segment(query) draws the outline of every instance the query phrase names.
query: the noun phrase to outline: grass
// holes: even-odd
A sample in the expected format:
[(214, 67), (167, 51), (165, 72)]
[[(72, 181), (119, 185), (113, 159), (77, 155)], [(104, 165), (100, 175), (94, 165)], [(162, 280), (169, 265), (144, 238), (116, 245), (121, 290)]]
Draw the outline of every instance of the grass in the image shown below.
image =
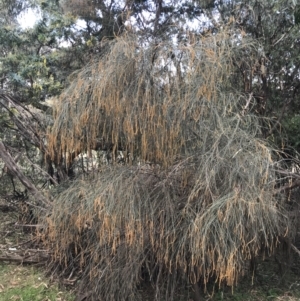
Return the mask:
[(34, 267), (30, 266), (24, 266), (8, 264), (0, 264), (0, 301), (16, 300), (25, 301), (70, 301), (74, 300), (74, 299), (71, 293), (59, 289), (57, 284), (51, 284), (48, 279), (45, 278), (40, 270)]
[[(75, 299), (71, 292), (68, 292), (59, 288), (58, 284), (54, 282), (44, 276), (42, 268), (28, 265), (12, 264), (0, 262), (0, 301), (63, 301), (71, 301)], [(7, 253), (11, 253), (9, 248), (15, 248), (21, 250), (20, 248), (26, 248), (25, 242), (33, 238), (32, 234), (28, 233), (24, 233), (20, 227), (14, 227), (18, 216), (16, 212), (0, 212), (0, 255), (4, 256)], [(6, 203), (2, 200), (0, 200), (0, 204), (5, 205)]]

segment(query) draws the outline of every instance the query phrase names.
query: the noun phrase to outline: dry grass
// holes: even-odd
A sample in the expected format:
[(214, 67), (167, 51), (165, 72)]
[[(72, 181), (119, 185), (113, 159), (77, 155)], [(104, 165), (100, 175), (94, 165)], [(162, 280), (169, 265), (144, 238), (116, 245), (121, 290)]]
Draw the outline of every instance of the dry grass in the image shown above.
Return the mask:
[[(289, 223), (282, 205), (281, 195), (273, 193), (276, 182), (276, 175), (273, 169), (272, 151), (260, 137), (259, 120), (242, 108), (246, 102), (242, 96), (230, 91), (230, 76), (234, 57), (241, 48), (254, 46), (243, 42), (235, 46), (226, 31), (181, 45), (162, 44), (141, 48), (132, 37), (120, 38), (111, 44), (111, 51), (101, 59), (82, 70), (62, 96), (56, 109), (54, 126), (49, 134), (49, 149), (54, 157), (57, 151), (67, 160), (71, 154), (90, 150), (100, 143), (115, 150), (122, 149), (129, 154), (127, 166), (110, 166), (103, 170), (96, 179), (89, 182), (78, 180), (71, 183), (69, 188), (56, 196), (51, 215), (46, 218), (45, 242), (54, 252), (52, 267), (68, 276), (81, 275), (81, 290), (91, 290), (90, 300), (141, 300), (140, 290), (144, 282), (152, 284), (155, 300), (173, 300), (179, 286), (198, 282), (206, 285), (210, 279), (233, 286), (245, 271), (245, 262), (256, 256), (264, 249), (266, 254), (272, 253), (279, 243), (277, 237), (288, 235)], [(133, 163), (152, 162), (138, 166)], [(176, 54), (176, 59), (171, 58), (171, 51)]]

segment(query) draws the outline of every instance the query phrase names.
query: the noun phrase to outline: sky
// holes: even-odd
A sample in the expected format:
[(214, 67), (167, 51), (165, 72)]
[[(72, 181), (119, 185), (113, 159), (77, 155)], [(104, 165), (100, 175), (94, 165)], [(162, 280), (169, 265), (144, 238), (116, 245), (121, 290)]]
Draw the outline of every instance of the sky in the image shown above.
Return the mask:
[(40, 16), (40, 14), (38, 10), (34, 10), (30, 9), (25, 12), (19, 15), (21, 16), (18, 17), (18, 21), (20, 25), (23, 29), (32, 28), (37, 21)]
[[(28, 9), (27, 11), (23, 13), (18, 17), (18, 21), (20, 25), (23, 29), (32, 28), (37, 21), (41, 15), (39, 11), (37, 9), (33, 10), (34, 9)], [(199, 28), (199, 23), (201, 23), (207, 21), (205, 17), (201, 16), (199, 20), (189, 21), (186, 22), (186, 25), (187, 29), (192, 29)], [(145, 18), (148, 19), (150, 18), (149, 13), (146, 13)], [(217, 22), (218, 17), (216, 14), (215, 18)], [(133, 26), (134, 22), (135, 24), (134, 20), (131, 20)], [(77, 24), (81, 26), (84, 24)]]

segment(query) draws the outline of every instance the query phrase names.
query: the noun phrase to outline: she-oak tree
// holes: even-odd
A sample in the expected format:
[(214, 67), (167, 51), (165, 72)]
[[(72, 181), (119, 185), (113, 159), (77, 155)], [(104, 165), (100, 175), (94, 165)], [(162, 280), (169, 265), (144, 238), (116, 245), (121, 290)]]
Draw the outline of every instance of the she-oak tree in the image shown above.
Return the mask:
[[(17, 177), (47, 212), (38, 216), (45, 226), (41, 236), (45, 245), (55, 251), (50, 266), (64, 275), (76, 275), (81, 281), (80, 291), (88, 291), (90, 300), (101, 297), (105, 300), (140, 300), (141, 279), (153, 289), (154, 300), (174, 300), (179, 289), (192, 282), (196, 293), (198, 284), (206, 285), (212, 279), (234, 286), (244, 271), (244, 264), (265, 248), (271, 253), (276, 252), (277, 242), (286, 238), (293, 239), (297, 224), (289, 218), (285, 192), (297, 186), (298, 174), (290, 172), (290, 164), (282, 164), (282, 158), (293, 159), (293, 168), (297, 170), (297, 120), (299, 73), (297, 47), (299, 40), (299, 5), (293, 1), (151, 1), (90, 1), (67, 0), (31, 2), (40, 8), (42, 16), (33, 29), (23, 30), (14, 25), (15, 11), (2, 3), (3, 19), (11, 16), (11, 25), (1, 29), (2, 55), (0, 69), (2, 89), (0, 121), (3, 129), (1, 133), (0, 156), (13, 176)], [(112, 158), (112, 165), (95, 165), (94, 173), (87, 173), (83, 163), (81, 172), (74, 168), (76, 160), (96, 150), (101, 155), (105, 150)], [(53, 177), (56, 171), (61, 183), (49, 191), (52, 200), (45, 199), (41, 179), (59, 182)], [(47, 108), (44, 101), (52, 97), (54, 106)], [(117, 163), (117, 155), (121, 150), (124, 163)], [(21, 154), (22, 162), (13, 160), (14, 154)], [(286, 148), (295, 150), (282, 156)], [(76, 23), (77, 17), (83, 22), (81, 27)], [(62, 181), (72, 174), (72, 181)]]

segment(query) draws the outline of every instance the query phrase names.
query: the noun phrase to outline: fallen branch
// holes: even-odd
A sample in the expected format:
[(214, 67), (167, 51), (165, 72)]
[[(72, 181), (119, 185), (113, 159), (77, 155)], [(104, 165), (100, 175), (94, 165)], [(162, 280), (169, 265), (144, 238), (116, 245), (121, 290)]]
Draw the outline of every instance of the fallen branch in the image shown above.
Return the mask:
[(0, 261), (2, 261), (17, 262), (30, 264), (35, 263), (42, 263), (49, 259), (50, 252), (46, 249), (24, 249), (10, 248), (7, 250), (2, 250), (2, 254), (0, 256)]
[(36, 228), (42, 228), (45, 226), (42, 224), (17, 224), (16, 222), (15, 227), (21, 227)]
[(13, 159), (10, 154), (6, 149), (2, 141), (0, 141), (0, 156), (6, 165), (12, 175), (18, 178), (20, 181), (37, 200), (41, 202), (48, 207), (50, 203), (47, 199), (34, 185), (21, 171), (14, 160)]
[(274, 194), (281, 193), (294, 189), (300, 186), (300, 179), (299, 179), (297, 180), (296, 180), (290, 184), (287, 184), (279, 188), (274, 191)]
[(12, 254), (14, 255), (1, 255), (0, 257), (0, 261), (16, 262), (29, 264), (45, 262), (49, 257), (48, 254), (43, 254), (43, 256), (41, 252), (40, 253), (31, 255), (27, 255), (23, 256), (19, 255)]

